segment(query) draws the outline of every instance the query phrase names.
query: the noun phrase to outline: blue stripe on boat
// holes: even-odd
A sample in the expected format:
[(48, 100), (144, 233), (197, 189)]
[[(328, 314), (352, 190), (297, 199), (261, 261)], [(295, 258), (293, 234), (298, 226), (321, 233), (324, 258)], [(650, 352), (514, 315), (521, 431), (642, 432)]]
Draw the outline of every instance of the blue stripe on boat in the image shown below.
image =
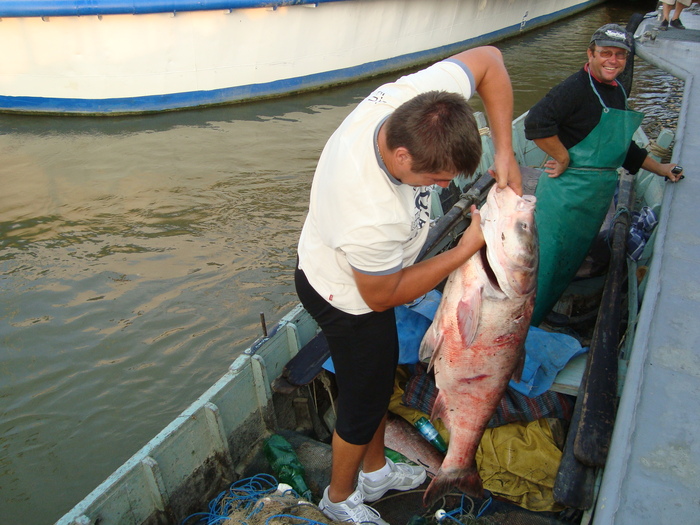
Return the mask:
[(500, 31), (450, 45), (353, 67), (265, 83), (210, 90), (135, 97), (96, 99), (84, 99), (0, 96), (0, 106), (4, 111), (62, 113), (101, 114), (139, 113), (228, 103), (259, 98), (278, 96), (334, 84), (346, 83), (350, 81), (403, 68), (449, 55), (471, 45), (476, 45), (483, 41), (492, 40), (502, 33), (512, 32), (512, 28), (505, 28)]
[(0, 17), (72, 16), (120, 14), (142, 14), (209, 10), (255, 8), (324, 3), (345, 0), (169, 0), (10, 0), (3, 0), (0, 4)]

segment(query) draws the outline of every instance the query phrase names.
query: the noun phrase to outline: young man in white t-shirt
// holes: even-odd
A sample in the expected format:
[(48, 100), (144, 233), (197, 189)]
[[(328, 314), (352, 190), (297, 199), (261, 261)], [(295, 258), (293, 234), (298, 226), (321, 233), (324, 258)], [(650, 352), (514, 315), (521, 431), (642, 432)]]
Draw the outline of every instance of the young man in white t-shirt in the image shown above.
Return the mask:
[(333, 453), (331, 481), (319, 506), (328, 516), (339, 521), (385, 523), (376, 511), (363, 503), (375, 501), (389, 490), (409, 490), (421, 484), (426, 476), (424, 468), (394, 463), (384, 457), (384, 426), (398, 358), (398, 339), (393, 308), (412, 301), (431, 290), (484, 245), (479, 220), (473, 220), (457, 246), (428, 260), (414, 264), (427, 235), (430, 212), (430, 189), (434, 184), (445, 188), (458, 173), (473, 173), (481, 157), (479, 130), (466, 100), (477, 92), (484, 102), (496, 150), (493, 175), (501, 189), (507, 185), (522, 195), (520, 172), (512, 148), (511, 125), (513, 114), (513, 90), (499, 50), (490, 46), (468, 50), (375, 90), (349, 115), (327, 142), (319, 161), (312, 184), (309, 211), (300, 237), (295, 282), (301, 301), (320, 326), (329, 343), (338, 385), (338, 418), (332, 441)]

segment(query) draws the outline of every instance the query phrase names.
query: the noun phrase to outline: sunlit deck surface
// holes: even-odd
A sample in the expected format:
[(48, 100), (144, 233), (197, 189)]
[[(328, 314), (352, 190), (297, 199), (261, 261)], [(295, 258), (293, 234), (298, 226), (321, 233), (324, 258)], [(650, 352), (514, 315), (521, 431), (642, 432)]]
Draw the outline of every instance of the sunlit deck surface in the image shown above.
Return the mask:
[(655, 31), (659, 23), (655, 18), (644, 19), (637, 31), (637, 55), (646, 61), (684, 80), (685, 88), (672, 159), (684, 167), (685, 179), (666, 189), (654, 251), (654, 258), (639, 321), (638, 329), (618, 413), (618, 417), (593, 522), (603, 524), (665, 524), (700, 523), (700, 370), (700, 223), (700, 9), (695, 5), (680, 14), (686, 30)]

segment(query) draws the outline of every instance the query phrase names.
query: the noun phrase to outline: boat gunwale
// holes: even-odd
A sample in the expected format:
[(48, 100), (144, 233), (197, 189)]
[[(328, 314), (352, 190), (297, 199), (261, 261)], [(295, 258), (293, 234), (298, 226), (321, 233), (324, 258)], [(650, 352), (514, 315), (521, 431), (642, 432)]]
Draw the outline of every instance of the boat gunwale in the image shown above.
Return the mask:
[[(605, 470), (602, 472), (597, 500), (592, 510), (594, 524), (604, 524), (623, 521), (629, 502), (625, 489), (634, 473), (634, 463), (648, 461), (647, 457), (640, 460), (635, 447), (642, 447), (640, 436), (649, 425), (645, 420), (645, 414), (641, 408), (645, 393), (645, 384), (652, 380), (649, 369), (651, 363), (656, 364), (653, 336), (656, 321), (663, 315), (663, 295), (671, 295), (664, 280), (665, 274), (668, 270), (665, 266), (671, 236), (672, 212), (677, 195), (680, 189), (672, 183), (664, 193), (652, 252), (660, 255), (652, 260), (647, 273), (647, 281), (637, 321), (623, 388), (620, 395), (612, 438)], [(636, 47), (634, 52), (646, 62), (685, 82), (671, 161), (678, 164), (684, 156), (686, 129), (697, 75), (669, 51), (661, 52), (648, 42), (647, 36), (656, 26), (656, 12), (649, 12), (635, 32)], [(671, 490), (681, 495), (682, 491), (671, 485)], [(674, 244), (682, 244), (682, 239), (672, 238)], [(662, 420), (653, 423), (655, 430)]]

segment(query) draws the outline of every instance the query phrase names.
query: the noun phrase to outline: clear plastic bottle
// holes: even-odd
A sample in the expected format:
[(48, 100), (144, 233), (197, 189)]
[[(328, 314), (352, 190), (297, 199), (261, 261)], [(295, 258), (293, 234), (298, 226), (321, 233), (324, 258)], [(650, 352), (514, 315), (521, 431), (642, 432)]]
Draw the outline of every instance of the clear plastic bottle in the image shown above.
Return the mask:
[(306, 483), (305, 478), (305, 470), (298, 458), (293, 448), (289, 442), (278, 434), (274, 434), (264, 442), (264, 453), (273, 470), (279, 481), (287, 484), (292, 487), (299, 496), (311, 501), (311, 492)]
[(438, 432), (436, 428), (432, 425), (428, 419), (424, 417), (420, 417), (414, 424), (424, 438), (434, 446), (438, 450), (444, 454), (447, 450), (447, 445)]

